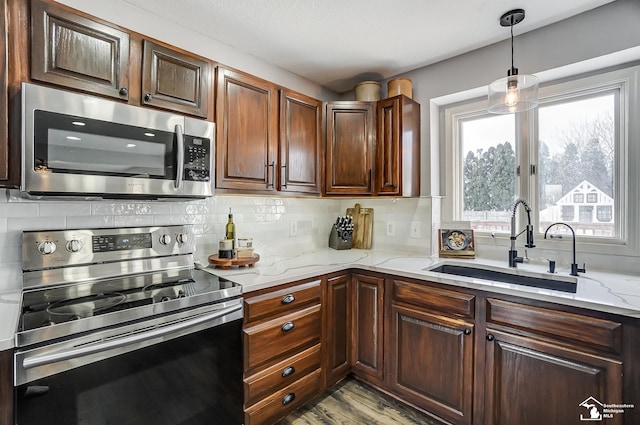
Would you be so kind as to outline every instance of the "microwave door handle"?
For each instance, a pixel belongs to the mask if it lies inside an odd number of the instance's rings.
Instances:
[[[175,129],[177,140],[177,150],[176,157],[177,167],[175,183],[175,188],[178,189],[181,187],[184,170],[184,138],[182,126],[180,124],[176,124]]]

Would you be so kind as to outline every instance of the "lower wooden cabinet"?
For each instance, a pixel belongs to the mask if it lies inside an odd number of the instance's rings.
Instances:
[[[327,278],[325,310],[326,314],[325,325],[325,339],[324,343],[326,352],[323,366],[325,373],[325,387],[329,387],[346,376],[351,371],[350,352],[351,324],[351,305],[350,300],[351,274]]]
[[[549,343],[540,342],[533,339],[487,329],[486,360],[485,425],[506,425],[575,424],[582,423],[581,418],[590,419],[589,410],[580,405],[591,396],[603,403],[623,403],[622,393],[623,385],[622,375],[623,369],[620,361]],[[623,415],[616,414],[602,422],[608,424],[623,424]]]
[[[0,425],[9,425],[14,424],[13,413],[14,408],[13,397],[13,378],[12,374],[13,368],[13,350],[0,351]]]
[[[384,278],[367,275],[354,274],[352,278],[352,309],[353,313],[352,322],[352,361],[354,373],[367,375],[372,378],[374,383],[381,382],[384,376],[383,371],[383,339],[384,283]]]
[[[440,417],[458,424],[471,424],[472,414],[474,359],[474,325],[461,320],[431,314],[414,309],[394,305],[391,309],[390,347],[385,352],[388,368],[387,370],[389,389],[402,398]]]

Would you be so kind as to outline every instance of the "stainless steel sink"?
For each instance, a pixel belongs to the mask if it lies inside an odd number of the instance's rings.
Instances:
[[[435,267],[423,269],[428,271],[452,275],[468,277],[485,280],[502,282],[540,288],[560,291],[572,293],[576,293],[577,287],[577,279],[566,277],[556,277],[550,278],[532,275],[518,270],[512,272],[509,270],[500,271],[492,268],[479,266],[471,266],[452,264],[442,264]]]

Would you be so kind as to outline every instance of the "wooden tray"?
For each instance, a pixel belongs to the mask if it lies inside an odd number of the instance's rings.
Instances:
[[[251,257],[231,258],[219,258],[219,254],[209,255],[208,259],[209,263],[215,267],[223,269],[228,269],[232,267],[253,267],[254,265],[260,258],[259,254],[255,254]]]

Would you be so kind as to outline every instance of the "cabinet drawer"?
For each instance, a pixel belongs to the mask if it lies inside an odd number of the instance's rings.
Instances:
[[[393,300],[411,304],[426,308],[430,310],[435,310],[467,318],[474,318],[475,302],[475,295],[464,293],[434,287],[420,283],[394,279],[392,292]]]
[[[266,294],[245,298],[244,303],[245,319],[245,323],[249,323],[263,318],[289,312],[307,304],[314,303],[319,303],[321,294],[321,280],[319,279],[294,286],[270,292]]]
[[[245,414],[245,425],[263,425],[271,424],[276,420],[284,416],[304,403],[314,396],[320,393],[321,389],[321,369],[318,369],[313,372],[252,406],[246,409]]]
[[[319,342],[321,331],[321,309],[319,304],[294,313],[274,319],[264,323],[249,327],[244,330],[244,350],[245,372],[268,361],[286,355],[296,349],[306,347]]]
[[[622,349],[622,325],[616,322],[544,308],[531,306],[494,299],[487,299],[487,322],[511,327],[526,331],[554,337],[589,346],[620,354]]]
[[[261,398],[288,385],[314,370],[320,367],[320,344],[318,344],[304,351],[282,361],[249,377],[244,380],[245,394],[245,401],[246,405],[251,405]]]

